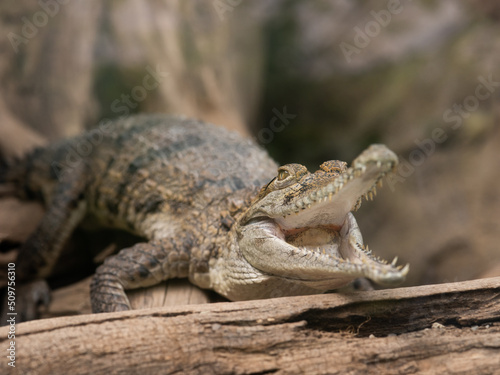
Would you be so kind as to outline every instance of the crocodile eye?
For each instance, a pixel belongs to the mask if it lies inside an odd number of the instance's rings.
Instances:
[[[290,173],[286,170],[280,170],[278,173],[278,181],[282,181],[286,179],[286,178],[290,176]]]

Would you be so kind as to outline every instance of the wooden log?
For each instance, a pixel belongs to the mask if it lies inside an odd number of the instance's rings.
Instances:
[[[242,302],[208,304],[56,318],[22,323],[15,326],[16,369],[22,374],[169,374],[176,373],[199,374],[298,373],[318,374],[371,373],[375,374],[427,373],[491,374],[500,369],[500,277],[465,282],[376,291],[294,297]],[[0,329],[0,348],[9,348],[8,326]],[[0,365],[0,373],[9,374],[8,359],[4,355]]]
[[[173,279],[148,288],[144,288],[126,291],[133,309],[144,309],[154,307],[176,306],[209,303],[215,299],[210,291],[200,289],[187,281],[183,279]],[[90,297],[89,292],[90,288],[91,276],[81,281],[56,290],[51,294],[51,302],[47,308],[42,308],[40,312],[40,317],[44,319],[64,316],[90,314],[91,310]]]

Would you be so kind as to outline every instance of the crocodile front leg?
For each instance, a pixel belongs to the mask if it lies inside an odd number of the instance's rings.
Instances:
[[[16,304],[16,308],[18,312],[18,322],[36,319],[39,305],[48,305],[50,298],[50,290],[44,278],[48,276],[56,263],[65,244],[76,226],[81,222],[87,211],[87,205],[83,197],[86,183],[86,166],[82,162],[74,168],[73,173],[64,175],[53,193],[51,201],[41,222],[36,230],[20,248],[16,261],[16,276],[20,282]],[[2,309],[2,314],[7,313],[5,300]],[[7,321],[2,318],[2,322]]]
[[[86,166],[82,163],[75,167],[71,174],[64,175],[52,194],[51,201],[44,216],[36,230],[21,247],[16,262],[17,277],[23,281],[44,278],[50,274],[60,255],[62,250],[68,239],[87,213],[87,204],[83,195],[86,187]]]
[[[129,248],[121,250],[117,255],[107,258],[102,265],[98,267],[91,283],[91,304],[93,313],[131,310],[131,307],[124,290],[155,285],[169,278],[188,277],[190,258],[190,249],[185,245],[190,242],[168,239],[163,239],[143,243],[139,243]]]

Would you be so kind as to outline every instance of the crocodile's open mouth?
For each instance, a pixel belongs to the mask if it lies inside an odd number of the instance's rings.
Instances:
[[[296,183],[301,185],[285,197],[286,203],[277,201],[264,205],[253,213],[244,226],[242,232],[253,237],[254,243],[259,249],[245,256],[252,265],[262,271],[290,279],[295,279],[313,288],[323,290],[333,289],[342,286],[357,277],[366,277],[380,284],[391,284],[403,281],[409,269],[408,264],[404,267],[396,265],[397,258],[390,264],[372,255],[370,250],[364,246],[362,237],[356,221],[351,211],[357,211],[363,198],[372,199],[384,176],[395,168],[398,158],[384,146],[376,145],[365,151],[353,162],[353,166],[329,178],[322,174],[319,183],[314,174],[307,174]],[[281,258],[281,264],[272,264]],[[296,199],[289,198],[296,195]]]

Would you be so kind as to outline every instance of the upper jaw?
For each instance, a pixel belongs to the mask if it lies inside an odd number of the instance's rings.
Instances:
[[[369,147],[354,160],[351,167],[347,169],[337,176],[330,177],[326,174],[317,172],[306,176],[300,181],[286,191],[276,191],[269,194],[267,202],[263,202],[252,217],[261,215],[272,218],[284,229],[288,229],[326,225],[342,225],[348,212],[357,210],[360,206],[363,199],[372,199],[376,192],[376,188],[382,184],[382,178],[396,167],[398,160],[396,155],[385,146],[376,144]]]

